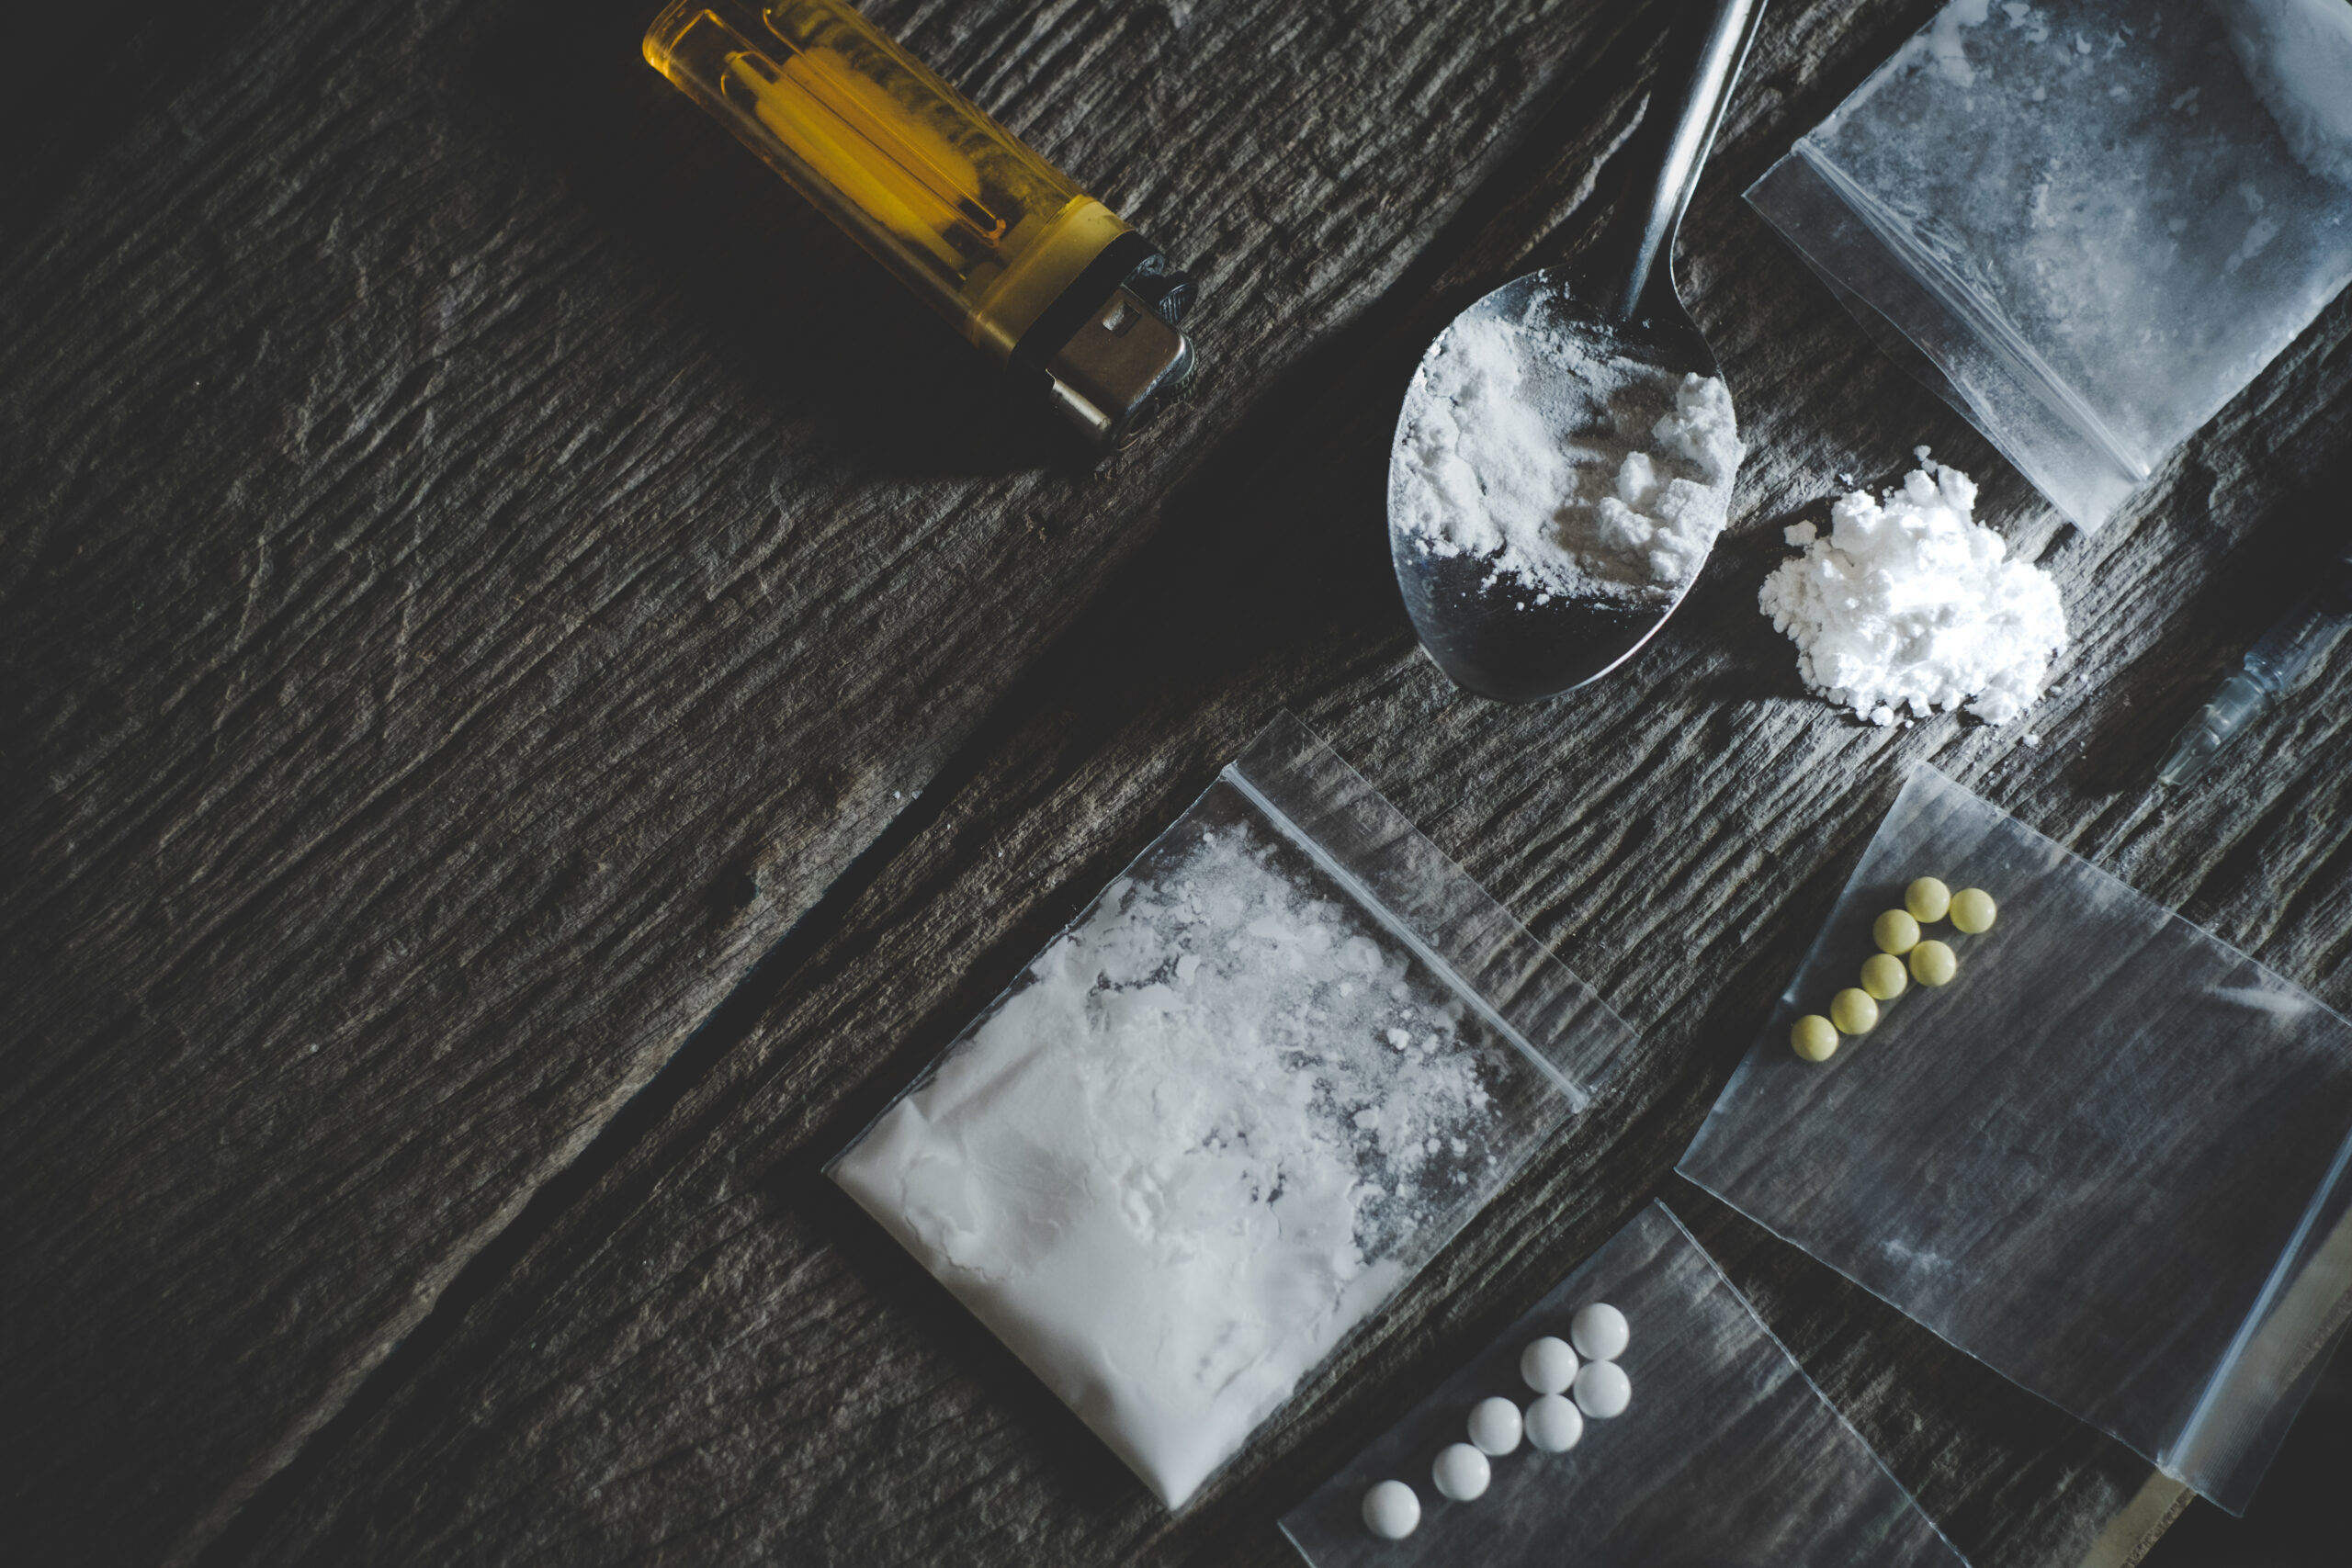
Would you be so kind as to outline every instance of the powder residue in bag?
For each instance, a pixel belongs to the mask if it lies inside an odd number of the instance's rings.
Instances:
[[[2340,0],[2214,0],[2241,65],[2297,159],[2314,175],[2352,188],[2352,6]]]
[[[1858,490],[1835,502],[1827,538],[1805,522],[1788,529],[1789,542],[1805,552],[1776,568],[1759,591],[1759,608],[1797,645],[1801,675],[1809,688],[1879,726],[1892,725],[1905,709],[1914,717],[1962,707],[1995,725],[2015,718],[2041,694],[2051,658],[2066,645],[2064,612],[2055,581],[2038,567],[2007,559],[2004,540],[1972,520],[1976,487],[1965,473],[1929,461],[1922,447],[1921,465],[1882,501]]]
[[[1951,400],[2074,522],[2096,529],[2163,466],[2165,456],[2271,363],[2352,278],[2352,5],[2341,0],[1951,0],[1748,192],[1748,197],[1880,336],[1897,333],[1928,356]]]
[[[834,1167],[833,1177],[1019,1355],[1171,1508],[1182,1505],[1343,1337],[1402,1283],[1408,1236],[1442,1217],[1494,1165],[1490,1134],[1502,1114],[1489,1088],[1494,1041],[1461,1001],[1356,907],[1301,874],[1265,829],[1237,823],[1187,836],[1113,885],[944,1057],[934,1077],[904,1098]]]
[[[1526,320],[1471,313],[1453,323],[1416,374],[1408,394],[1392,486],[1391,516],[1398,531],[1428,556],[1470,556],[1491,565],[1490,587],[1509,577],[1543,601],[1555,594],[1666,602],[1695,576],[1725,521],[1733,479],[1743,457],[1729,392],[1720,378],[1674,374],[1625,357],[1592,355],[1567,335]]]

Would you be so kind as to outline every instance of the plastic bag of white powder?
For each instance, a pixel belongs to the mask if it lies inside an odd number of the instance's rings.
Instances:
[[[2093,529],[2301,332],[2352,277],[2352,7],[2339,0],[1953,0],[1747,193],[1878,340],[1962,412],[2071,520]]]
[[[1171,1508],[1183,1505],[1352,1330],[1391,1298],[1584,1100],[1629,1032],[1608,1009],[1302,726],[1283,717],[1061,934],[831,1168],[835,1179],[998,1335]]]

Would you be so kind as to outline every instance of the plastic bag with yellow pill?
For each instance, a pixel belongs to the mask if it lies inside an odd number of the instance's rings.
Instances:
[[[2314,998],[1924,765],[1903,788],[1794,977],[1679,1167],[1684,1175],[2027,1388],[2120,1439],[2227,1510],[2242,1509],[2352,1312],[2352,1025]],[[1907,955],[1914,984],[1879,1003],[1874,1025],[1816,1062],[1791,1049],[1801,1019],[1831,1011],[1880,947],[1873,930],[1888,910],[1908,909],[1919,878],[1939,879],[1950,902]],[[1933,943],[1954,956],[1941,984],[1918,973]]]

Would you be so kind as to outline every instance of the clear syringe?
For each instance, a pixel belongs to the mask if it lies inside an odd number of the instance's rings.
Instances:
[[[2226,679],[2182,733],[2158,774],[2158,784],[2169,788],[2187,784],[2201,773],[2218,753],[2256,718],[2306,680],[2352,621],[2352,549],[2346,549],[2327,563],[2324,581],[2256,642],[2245,658],[2242,670]]]

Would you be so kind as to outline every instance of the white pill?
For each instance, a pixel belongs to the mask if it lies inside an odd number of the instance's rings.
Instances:
[[[1417,1495],[1409,1485],[1393,1479],[1377,1483],[1366,1492],[1362,1506],[1362,1517],[1367,1529],[1375,1536],[1389,1540],[1400,1540],[1411,1534],[1420,1521],[1421,1508]]]
[[[1574,1401],[1585,1415],[1597,1418],[1609,1418],[1621,1415],[1629,1405],[1631,1394],[1630,1380],[1621,1367],[1610,1361],[1597,1361],[1587,1364],[1578,1374],[1574,1386]]]
[[[1490,1484],[1491,1470],[1487,1457],[1470,1444],[1458,1442],[1450,1445],[1438,1454],[1432,1465],[1432,1480],[1436,1489],[1442,1496],[1457,1501],[1472,1501],[1482,1495]]]
[[[1611,1304],[1595,1303],[1578,1309],[1572,1321],[1570,1336],[1576,1352],[1589,1361],[1611,1361],[1623,1354],[1630,1340],[1630,1326],[1623,1314]]]
[[[1492,1395],[1477,1403],[1471,1410],[1467,1425],[1471,1443],[1485,1454],[1498,1457],[1510,1453],[1518,1447],[1523,1431],[1520,1409],[1510,1399]]]
[[[1524,1427],[1528,1441],[1540,1451],[1550,1453],[1566,1452],[1580,1441],[1584,1428],[1583,1416],[1570,1400],[1556,1393],[1544,1394],[1529,1404],[1524,1416]]]
[[[1564,1393],[1572,1383],[1578,1368],[1578,1358],[1567,1343],[1555,1337],[1546,1336],[1531,1342],[1524,1349],[1520,1360],[1521,1375],[1528,1387],[1539,1393],[1555,1394]]]

